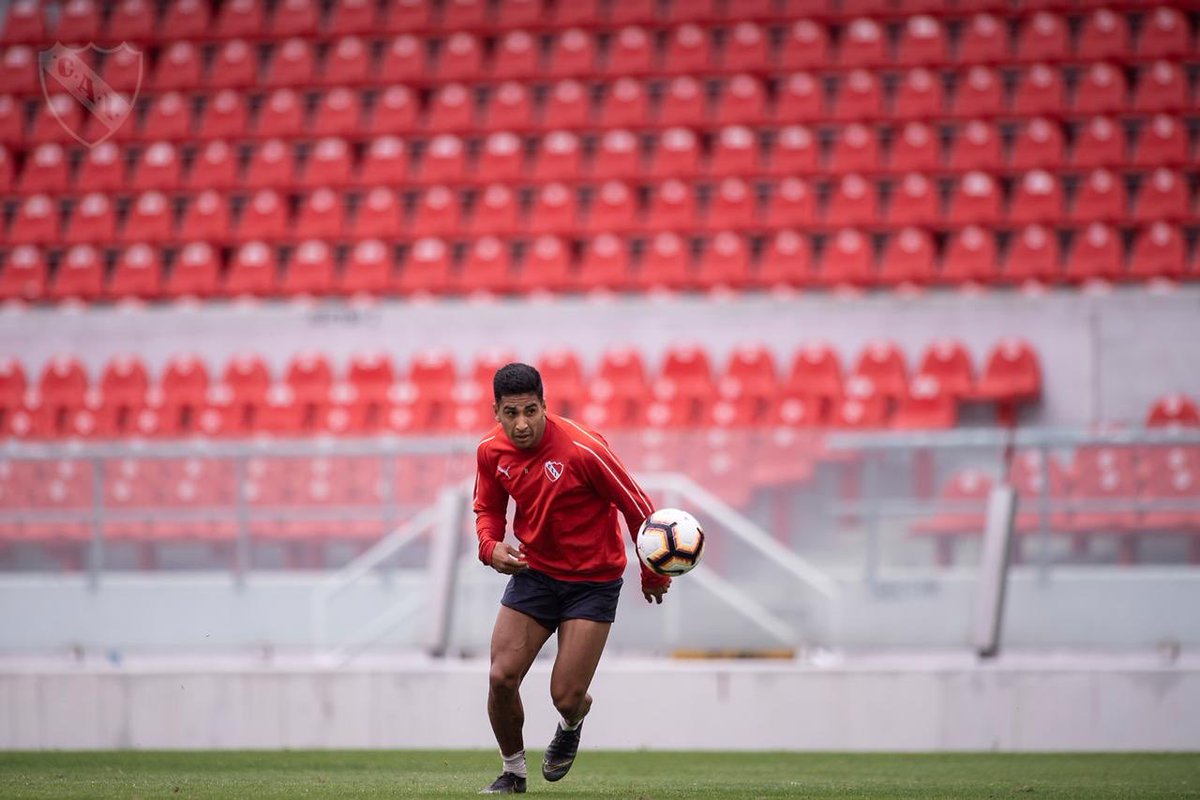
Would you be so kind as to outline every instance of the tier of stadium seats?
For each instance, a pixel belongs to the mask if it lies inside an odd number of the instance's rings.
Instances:
[[[1037,450],[1017,451],[1008,478],[1018,492],[1018,511],[1014,530],[1024,538],[1045,532],[1053,536],[1068,536],[1078,554],[1087,548],[1089,537],[1115,538],[1119,558],[1124,564],[1136,561],[1138,539],[1146,534],[1188,535],[1191,563],[1200,563],[1200,446],[1149,445],[1140,447],[1091,447],[1076,449],[1070,462],[1064,464],[1053,454]],[[913,525],[912,534],[933,538],[939,564],[950,565],[959,542],[980,538],[984,529],[984,508],[993,483],[989,474],[970,468],[952,475],[940,491],[938,513]]]
[[[171,360],[156,381],[140,358],[114,358],[93,378],[78,359],[64,356],[52,360],[31,376],[15,358],[0,365],[0,411],[5,435],[16,439],[273,435],[277,436],[452,433],[477,434],[491,425],[490,376],[510,358],[504,353],[483,353],[463,373],[449,353],[430,352],[417,357],[402,375],[387,357],[376,354],[354,358],[339,375],[327,357],[316,352],[295,356],[282,374],[273,376],[263,360],[253,355],[239,356],[220,368],[186,355]],[[824,344],[801,348],[781,372],[771,351],[762,346],[743,346],[718,366],[704,349],[681,345],[670,350],[655,370],[635,348],[610,349],[590,376],[573,350],[550,352],[540,359],[551,407],[605,429],[804,428],[953,428],[962,403],[983,402],[1005,407],[1036,401],[1042,393],[1040,361],[1029,344],[1013,338],[975,357],[954,339],[935,342],[920,354],[906,354],[890,341],[874,342],[843,367],[843,355]]]

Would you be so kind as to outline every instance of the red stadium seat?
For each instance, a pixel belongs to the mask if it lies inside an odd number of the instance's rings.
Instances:
[[[296,173],[293,150],[278,139],[270,139],[251,151],[250,159],[247,165],[244,180],[247,188],[290,188],[295,181]]]
[[[214,34],[222,38],[260,35],[266,31],[266,5],[258,0],[233,0],[222,5],[217,15]]]
[[[242,94],[233,90],[226,89],[209,96],[199,119],[199,137],[203,139],[226,138],[239,138],[245,135],[248,129],[249,113]],[[152,111],[157,113],[157,119],[152,123],[151,118],[147,118],[147,129],[156,129],[153,135],[171,138],[186,138],[188,125],[182,95],[165,95]],[[274,97],[261,110],[258,132],[267,133],[263,125],[264,121],[271,121],[274,116]],[[290,129],[271,130],[271,135],[295,135],[301,132],[300,106],[295,104],[296,125]],[[164,105],[167,97],[175,97],[171,106]]]
[[[508,27],[530,26],[539,22],[546,11],[543,0],[500,0],[496,12],[496,20],[498,24]]]
[[[1151,66],[1141,68],[1133,95],[1133,110],[1143,112],[1175,112],[1189,107],[1190,103],[1188,82],[1187,77],[1179,64],[1166,61],[1156,61]]]
[[[208,85],[215,89],[230,88],[234,89],[251,87],[258,83],[258,58],[255,50],[243,40],[235,39],[224,44],[214,53],[208,76]],[[232,4],[226,4],[223,8],[230,8]]]
[[[7,44],[28,43],[35,44],[43,42],[46,38],[47,29],[45,23],[44,10],[39,3],[28,0],[15,0],[8,8],[0,43]]]
[[[347,89],[338,87],[330,90],[321,96],[314,111],[310,131],[311,135],[319,137],[351,136],[356,134],[361,130],[363,121],[363,112],[359,95]]]
[[[553,20],[556,26],[577,25],[592,25],[600,20],[600,0],[576,0],[576,2],[553,4]]]
[[[638,75],[653,71],[655,60],[655,48],[653,40],[644,28],[637,26],[628,26],[619,29],[609,43],[608,56],[605,66],[607,73],[614,75]]]
[[[443,293],[449,288],[450,278],[450,253],[445,243],[439,239],[429,238],[422,238],[413,243],[397,283],[397,288],[405,294],[420,293]]]
[[[70,243],[92,243],[103,244],[116,238],[116,212],[115,205],[107,195],[98,192],[86,194],[74,208],[66,229],[64,239]]]
[[[99,385],[101,395],[106,406],[115,406],[132,409],[140,408],[145,405],[149,386],[148,374],[144,363],[135,355],[124,354],[113,357],[105,366]]]
[[[1161,5],[1143,19],[1137,45],[1137,55],[1141,58],[1183,58],[1194,52],[1189,23],[1185,15],[1180,9]]]
[[[1097,221],[1118,222],[1128,217],[1128,202],[1123,181],[1116,175],[1107,169],[1098,169],[1090,172],[1076,190],[1074,205],[1071,211],[1071,220],[1085,222]]]
[[[747,245],[743,237],[729,231],[722,231],[710,239],[700,256],[697,273],[697,281],[705,288],[723,287],[732,288],[742,288],[749,283],[749,255]]]
[[[56,143],[45,143],[37,146],[27,158],[19,183],[19,190],[25,193],[43,192],[48,193],[62,193],[66,191],[69,183],[69,164],[63,147]]]
[[[292,36],[308,36],[317,32],[321,12],[320,4],[313,0],[285,0],[277,4],[268,29],[269,35],[276,39]]]
[[[496,234],[501,235],[510,234],[518,230],[519,220],[520,204],[512,189],[502,184],[491,184],[477,198],[469,229],[474,234]]]
[[[605,181],[593,194],[587,220],[587,230],[595,232],[604,232],[625,231],[634,227],[637,222],[638,210],[636,197],[629,186],[619,181]]]
[[[709,38],[704,29],[696,24],[686,23],[672,29],[668,32],[663,55],[663,70],[673,73],[699,73],[707,69],[715,59]]]
[[[194,356],[186,354],[173,357],[166,363],[158,391],[151,389],[151,395],[161,394],[160,403],[164,409],[201,408],[208,403],[209,389],[209,375],[205,363]]]
[[[726,32],[726,37],[721,64],[726,70],[742,72],[756,72],[769,68],[769,49],[770,45],[768,32],[756,23],[743,21],[738,23]]]
[[[290,228],[287,207],[279,193],[270,189],[263,189],[251,196],[241,212],[241,217],[235,228],[236,234],[241,240],[280,239],[287,237]]]
[[[529,229],[531,233],[564,233],[574,230],[578,222],[578,213],[576,195],[562,183],[552,182],[543,186],[534,198],[529,218]]]
[[[487,17],[488,4],[482,0],[448,0],[443,4],[441,23],[446,30],[474,29],[483,26]]]
[[[1107,63],[1099,62],[1092,64],[1075,87],[1073,110],[1078,113],[1098,114],[1119,113],[1127,107],[1127,98],[1128,88],[1123,75],[1118,69]]]
[[[237,185],[239,178],[237,160],[231,147],[223,141],[213,141],[205,145],[195,155],[185,185],[189,190],[218,189],[229,189]]]
[[[416,36],[405,34],[396,37],[387,43],[380,65],[381,74],[388,76],[391,81],[401,82],[417,80],[431,72],[431,65],[428,60],[424,40]]]
[[[9,145],[22,143],[25,138],[25,117],[23,105],[19,103],[9,94],[0,94],[0,143]]]
[[[914,283],[919,284],[927,283],[933,278],[935,250],[932,239],[928,233],[918,228],[906,227],[890,237],[883,252],[878,279],[889,284]]]
[[[852,123],[841,128],[840,134],[834,143],[829,162],[831,170],[836,173],[847,172],[870,172],[878,169],[881,161],[877,140],[870,128],[862,124]]]
[[[838,54],[840,64],[846,67],[862,67],[879,66],[887,63],[887,42],[886,31],[879,23],[869,17],[861,17],[850,22],[843,30]]]
[[[827,240],[822,262],[820,277],[826,284],[840,284],[863,285],[873,283],[875,278],[874,254],[870,239],[860,231],[852,229],[842,229]]]
[[[656,7],[657,3],[653,0],[613,0],[609,10],[609,21],[615,24],[636,24],[654,21],[656,17]]]
[[[627,243],[615,235],[604,233],[587,242],[584,248],[577,277],[579,288],[585,291],[598,289],[617,290],[627,288],[631,282],[631,262]]]
[[[38,68],[34,53],[30,47],[22,45],[5,47],[3,57],[0,61],[0,86],[4,87],[5,92],[20,93],[32,93],[38,89]]]
[[[338,194],[327,188],[319,188],[301,199],[295,226],[296,230],[307,237],[333,239],[342,236],[346,225],[342,200]]]
[[[408,151],[402,138],[391,136],[380,136],[372,139],[359,166],[358,180],[366,185],[379,185],[390,186],[403,184],[407,181],[409,170]]]
[[[205,190],[191,198],[185,209],[180,231],[185,233],[189,238],[220,242],[228,239],[231,232],[230,215],[225,195],[213,190]]]
[[[1003,274],[1004,279],[1017,282],[1026,281],[1053,282],[1062,276],[1061,255],[1057,237],[1052,230],[1038,224],[1031,224],[1015,232],[1010,241]]]
[[[262,405],[267,399],[272,383],[271,375],[265,362],[260,356],[248,353],[239,353],[230,359],[222,375],[222,383],[231,393],[231,401],[234,406]]]
[[[242,246],[235,252],[222,288],[223,293],[229,296],[250,295],[262,296],[273,294],[277,291],[277,266],[275,253],[262,242],[251,242]]]
[[[75,245],[66,251],[52,282],[49,294],[51,299],[60,300],[75,298],[86,301],[98,300],[103,293],[105,269],[101,254],[92,245]]]
[[[975,378],[971,358],[964,345],[960,340],[944,337],[935,340],[928,345],[920,359],[917,374],[936,378],[941,391],[954,398],[971,398],[975,391]]]
[[[747,74],[738,74],[729,78],[718,95],[714,111],[717,124],[744,124],[757,122],[766,118],[767,98],[763,83],[758,79]]]
[[[399,132],[409,131],[416,127],[418,116],[418,105],[411,90],[404,86],[393,85],[385,88],[377,98],[367,128],[369,132],[378,136],[392,136]]]
[[[328,245],[320,241],[308,240],[302,242],[295,248],[285,269],[281,289],[284,296],[307,295],[327,295],[333,290],[335,278],[335,269],[332,254]],[[316,233],[305,228],[301,228],[307,233]]]
[[[940,145],[936,134],[927,124],[919,122],[910,122],[903,127],[898,137],[893,140],[888,160],[890,169],[898,171],[931,172],[941,168]]]
[[[20,245],[7,250],[3,268],[0,272],[0,301],[14,300],[35,301],[40,299],[46,294],[47,276],[46,266],[41,250],[30,245]]]
[[[767,200],[765,223],[769,228],[774,228],[812,225],[816,217],[816,203],[814,195],[805,181],[797,178],[784,178],[775,185],[774,190]]]
[[[1142,178],[1133,204],[1133,218],[1138,221],[1175,220],[1187,218],[1190,214],[1188,188],[1180,174],[1166,168],[1159,168]]]
[[[113,299],[129,298],[156,299],[162,292],[162,270],[158,250],[144,244],[136,244],[124,251],[118,259],[106,289],[106,296]]]
[[[1066,105],[1065,87],[1061,71],[1043,64],[1035,64],[1020,74],[1013,96],[1012,107],[1013,113],[1025,116],[1058,114]]]
[[[1093,222],[1085,229],[1076,232],[1066,266],[1067,279],[1075,281],[1100,280],[1112,281],[1119,278],[1123,271],[1123,260],[1121,244],[1118,234],[1108,225],[1098,222]]]
[[[193,242],[182,248],[177,255],[164,288],[164,294],[169,297],[193,296],[200,297],[210,297],[218,292],[220,264],[216,252],[209,244],[202,242]]]
[[[845,121],[870,119],[881,116],[884,103],[884,96],[879,77],[875,73],[862,69],[855,69],[845,75],[839,86],[833,108],[833,114],[837,119]]]
[[[878,201],[878,194],[875,186],[856,173],[851,173],[843,177],[837,185],[828,201],[825,214],[825,223],[830,227],[836,228],[874,225],[879,214]]]
[[[1064,155],[1065,150],[1062,129],[1057,124],[1042,118],[1034,118],[1019,131],[1014,141],[1009,161],[1011,167],[1015,169],[1053,169],[1061,167],[1065,160]]]
[[[376,4],[367,0],[334,0],[331,7],[327,24],[329,33],[336,36],[351,34],[366,34],[379,30]]]
[[[100,10],[92,0],[70,0],[61,5],[58,26],[54,32],[57,40],[69,45],[80,45],[98,40],[100,33],[101,16]],[[168,31],[175,28],[163,28]]]
[[[191,134],[191,117],[189,105],[182,94],[176,91],[169,91],[156,98],[147,113],[141,129],[142,137],[148,139],[187,139]],[[233,124],[229,124],[223,129],[217,131],[212,135],[219,136],[239,135],[245,126],[245,113],[239,102],[233,110],[241,113],[236,120],[241,125],[235,128]],[[129,130],[133,125],[125,125],[118,132]]]
[[[882,396],[896,400],[908,392],[908,373],[904,355],[895,343],[887,340],[875,340],[868,343],[860,354],[851,377],[866,377],[872,382],[875,392]]]
[[[997,116],[1005,110],[1002,80],[995,69],[983,66],[975,66],[970,68],[964,76],[959,78],[951,109],[953,114],[960,117],[985,118]]]
[[[371,48],[357,36],[348,36],[337,39],[325,57],[325,68],[322,78],[326,84],[349,85],[363,83],[371,79]]]
[[[536,75],[540,65],[538,41],[526,31],[516,30],[503,35],[497,42],[491,63],[491,70],[497,78],[508,78],[527,79]]]
[[[571,28],[556,36],[552,41],[547,68],[547,76],[553,79],[586,75],[595,71],[597,64],[597,52],[595,40],[590,34],[581,29]]]
[[[43,194],[38,194],[26,198],[17,209],[15,216],[10,225],[8,239],[10,244],[48,244],[56,242],[61,237],[57,210],[49,197]]]
[[[636,281],[640,288],[649,290],[656,289],[679,289],[693,286],[695,282],[691,267],[691,255],[687,244],[678,234],[667,232],[659,232],[647,243],[641,261]]]
[[[357,241],[347,258],[338,283],[339,290],[346,295],[358,294],[381,295],[390,291],[392,280],[392,262],[387,248],[380,239],[367,238],[363,235],[356,235]],[[400,228],[398,224],[389,229],[389,233]]]
[[[752,186],[737,178],[726,178],[717,185],[710,197],[707,215],[708,226],[712,229],[735,228],[747,228],[756,226],[760,220],[755,193]]]
[[[486,181],[515,181],[523,174],[524,150],[521,140],[515,135],[507,132],[489,134],[484,143],[476,165],[478,179]]]
[[[694,227],[697,221],[697,211],[694,193],[690,186],[679,180],[667,180],[657,185],[652,191],[648,209],[647,220],[649,227],[660,230],[687,229]]]
[[[1123,128],[1108,117],[1093,117],[1081,130],[1076,140],[1071,160],[1074,166],[1086,168],[1093,167],[1111,167],[1126,163],[1126,138]]]
[[[563,131],[554,131],[539,139],[538,149],[533,162],[532,176],[539,180],[572,180],[578,178],[582,171],[582,148],[578,135]]]
[[[783,32],[784,39],[779,52],[780,67],[789,70],[822,69],[832,62],[832,55],[828,29],[810,19],[799,19],[787,27]]]
[[[990,230],[973,225],[969,225],[950,237],[942,262],[942,275],[945,280],[952,282],[988,282],[998,277],[998,261],[996,239]]]
[[[989,353],[977,387],[977,395],[982,398],[1000,401],[1006,400],[1023,402],[1037,399],[1041,395],[1042,383],[1040,361],[1032,345],[1020,339],[1010,338],[997,343]]]
[[[345,139],[329,137],[318,140],[310,151],[300,175],[300,183],[309,187],[342,185],[349,182],[353,171],[353,156]]]
[[[999,221],[1001,198],[996,182],[989,174],[981,172],[968,172],[955,187],[950,198],[946,220],[953,225],[976,224],[992,225]]]
[[[445,186],[433,186],[418,197],[411,226],[414,231],[426,236],[434,236],[453,235],[459,231],[461,219],[461,205],[455,193]]]
[[[138,195],[127,215],[119,237],[124,242],[160,242],[170,240],[174,234],[174,213],[169,200],[164,194],[158,191],[149,191]]]
[[[917,375],[913,379],[906,392],[897,402],[896,410],[891,420],[892,427],[899,430],[927,430],[950,429],[958,424],[958,408],[956,399],[942,388],[937,378],[927,375]]]
[[[1024,61],[1056,61],[1069,57],[1069,34],[1067,21],[1059,15],[1042,11],[1023,19],[1019,27],[1016,43],[1016,59]]]
[[[587,126],[591,123],[590,99],[583,85],[577,81],[572,79],[559,81],[553,84],[543,109],[542,120],[543,126],[557,128],[571,128]]]
[[[768,241],[757,272],[752,278],[758,284],[769,287],[782,286],[797,286],[810,283],[813,279],[813,259],[809,240],[792,230],[780,230]]]
[[[533,104],[529,90],[524,83],[514,81],[505,81],[489,93],[483,113],[483,125],[485,129],[500,130],[509,130],[529,128],[534,125]]]
[[[316,56],[312,47],[307,41],[299,38],[291,38],[276,45],[272,51],[272,55],[267,64],[263,82],[268,87],[292,86],[297,87],[315,83],[316,79]]]
[[[798,396],[814,398],[826,407],[843,396],[843,382],[841,361],[837,353],[828,343],[816,342],[804,346],[797,352],[792,362],[784,392]]]
[[[275,89],[265,97],[256,122],[255,131],[259,136],[276,137],[297,137],[304,131],[304,107],[297,92],[291,88]]]
[[[917,15],[908,18],[901,31],[897,47],[896,59],[899,64],[909,66],[933,66],[944,64],[948,58],[948,40],[945,30],[935,17],[927,15]]]
[[[419,167],[419,176],[426,182],[450,182],[460,180],[466,175],[466,155],[464,143],[459,137],[447,134],[436,136],[430,140]]]
[[[1153,278],[1157,277],[1176,279],[1182,276],[1185,270],[1186,245],[1179,229],[1167,222],[1155,222],[1147,228],[1140,230],[1135,236],[1129,259],[1129,272],[1132,277],[1141,278]]]
[[[513,283],[511,255],[510,250],[502,240],[492,236],[485,236],[475,241],[466,254],[461,270],[458,274],[455,288],[461,292],[468,293],[480,291],[498,293],[511,290]]]
[[[649,174],[655,178],[685,177],[698,173],[700,159],[700,145],[697,135],[690,130],[683,128],[670,128],[662,133],[650,159]]]
[[[922,173],[908,173],[898,184],[894,183],[886,217],[889,224],[899,225],[934,226],[941,218],[940,201],[937,189]]]
[[[1129,59],[1132,54],[1130,30],[1126,16],[1105,8],[1100,8],[1090,13],[1083,19],[1075,53],[1076,57],[1083,60],[1114,60],[1123,61]]]
[[[767,159],[767,167],[773,173],[788,176],[815,172],[818,165],[819,145],[811,130],[805,126],[789,125],[777,131],[774,141],[770,144]]]
[[[1001,169],[1002,164],[1001,139],[993,125],[977,120],[972,120],[959,129],[951,144],[949,159],[949,167],[956,170],[977,170],[988,171]]]
[[[203,84],[203,67],[204,63],[203,52],[191,41],[175,41],[162,52],[152,74],[149,84],[158,90],[195,90]]]
[[[1142,124],[1133,154],[1133,163],[1138,166],[1151,167],[1173,165],[1182,165],[1189,162],[1189,145],[1187,132],[1183,123],[1175,117],[1160,114],[1153,117],[1148,124]]]
[[[844,397],[834,402],[829,417],[829,422],[832,427],[841,429],[862,430],[882,429],[888,425],[888,403],[886,398],[875,390],[873,382],[868,378],[861,376],[851,376],[846,380]]]
[[[460,83],[449,83],[435,89],[432,94],[426,117],[426,128],[433,133],[461,132],[471,129],[474,124],[474,102],[466,86]]]
[[[182,182],[181,159],[174,145],[166,142],[156,142],[143,150],[140,158],[133,169],[129,188],[135,191],[156,190],[170,190],[178,188]]]
[[[1178,393],[1170,393],[1156,399],[1147,414],[1145,422],[1146,426],[1154,428],[1169,427],[1200,427],[1200,409],[1192,398],[1184,394]]]
[[[1057,178],[1051,173],[1040,169],[1025,173],[1015,185],[1007,216],[1010,222],[1019,224],[1038,223],[1053,225],[1059,222],[1064,216],[1064,201],[1062,188]]]
[[[586,398],[587,390],[581,366],[576,352],[564,347],[543,352],[539,357],[536,366],[546,385],[552,388],[548,391],[547,402],[551,411],[569,416],[576,416]]]
[[[943,117],[946,112],[946,102],[940,78],[932,71],[922,66],[905,72],[900,84],[897,88],[893,104],[893,115],[899,119],[924,119]]]
[[[621,77],[610,83],[601,101],[599,116],[602,124],[607,127],[626,127],[640,125],[648,118],[649,105],[647,95],[642,83],[631,78]]]
[[[82,363],[76,357],[64,355],[56,355],[45,364],[38,378],[37,388],[40,401],[46,406],[52,408],[79,408],[85,404],[89,381]]]
[[[527,248],[521,271],[521,285],[544,291],[561,291],[573,285],[572,264],[570,254],[562,239],[551,235],[542,235],[533,240]]]
[[[782,124],[790,124],[798,122],[808,122],[824,118],[827,112],[824,90],[820,82],[811,72],[797,72],[785,77],[779,87],[775,105],[775,119]]]
[[[993,64],[1006,62],[1010,58],[1007,29],[1004,22],[995,15],[988,13],[978,13],[971,16],[960,36],[958,44],[957,57],[960,62],[975,64]]]

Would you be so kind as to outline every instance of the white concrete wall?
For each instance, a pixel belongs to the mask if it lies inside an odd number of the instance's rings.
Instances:
[[[1200,749],[1200,660],[1158,663],[1153,655],[1135,659],[1005,657],[989,665],[956,655],[839,663],[604,661],[592,687],[596,702],[588,722],[585,746],[599,749],[862,750],[909,751],[954,750],[1059,751]],[[0,749],[179,748],[494,748],[484,709],[487,668],[483,661],[406,663],[340,670],[189,667],[104,669],[4,668],[0,673]],[[556,722],[548,698],[549,663],[537,663],[524,688],[528,747],[543,748]]]

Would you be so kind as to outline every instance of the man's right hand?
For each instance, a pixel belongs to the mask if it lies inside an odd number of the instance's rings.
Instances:
[[[491,561],[492,568],[503,574],[513,574],[528,568],[523,552],[523,547],[513,548],[505,542],[499,542],[493,550]]]

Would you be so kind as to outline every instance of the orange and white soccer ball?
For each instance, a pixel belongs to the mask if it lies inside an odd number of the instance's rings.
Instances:
[[[699,522],[689,513],[680,509],[666,508],[657,510],[644,521],[637,534],[636,547],[639,559],[652,571],[658,574],[673,577],[685,574],[697,565],[703,553],[705,537]]]

